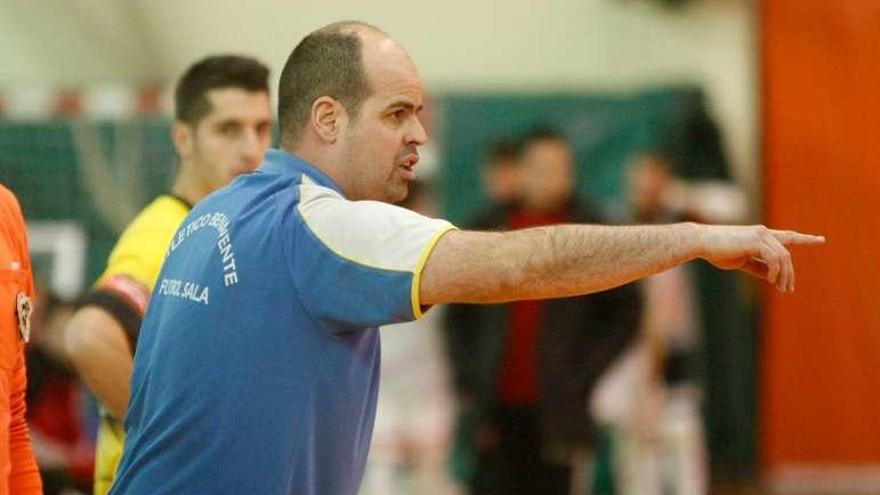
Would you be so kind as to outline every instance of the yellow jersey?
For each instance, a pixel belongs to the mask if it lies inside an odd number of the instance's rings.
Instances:
[[[98,306],[107,311],[119,322],[126,332],[132,351],[136,346],[138,331],[151,293],[163,263],[171,238],[190,210],[192,206],[177,196],[162,195],[143,209],[124,231],[109,256],[107,268],[82,304]],[[122,453],[125,434],[121,422],[103,410],[96,443],[94,495],[104,495],[110,490]]]

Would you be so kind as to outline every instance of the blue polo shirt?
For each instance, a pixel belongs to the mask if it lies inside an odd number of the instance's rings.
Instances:
[[[205,494],[258,494],[262,495],[357,494],[372,434],[379,380],[380,341],[377,326],[420,318],[419,276],[432,247],[451,224],[380,202],[346,200],[337,186],[315,167],[284,151],[270,150],[259,171],[241,177],[196,205],[173,238],[140,332],[132,382],[132,396],[125,423],[128,435],[112,495]]]

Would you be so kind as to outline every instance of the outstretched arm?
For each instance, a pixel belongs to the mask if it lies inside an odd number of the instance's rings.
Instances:
[[[788,231],[772,230],[762,226],[716,226],[682,223],[662,226],[629,226],[567,225],[535,228],[501,233],[451,231],[441,238],[428,259],[422,274],[420,301],[426,305],[454,302],[492,303],[523,299],[564,297],[606,290],[661,271],[700,257],[722,269],[739,269],[775,284],[780,291],[789,292],[794,289],[794,270],[790,254],[785,246],[791,244],[821,244],[825,238]]]

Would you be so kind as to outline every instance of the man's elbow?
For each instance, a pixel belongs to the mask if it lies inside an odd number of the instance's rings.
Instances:
[[[95,345],[94,338],[94,333],[86,324],[85,319],[85,315],[82,314],[84,310],[80,309],[74,315],[69,322],[65,330],[64,341],[64,349],[68,357],[75,367],[79,368],[82,363],[88,360],[94,349]]]
[[[101,358],[111,352],[114,356],[118,353],[129,354],[128,344],[124,332],[113,317],[99,307],[87,306],[78,310],[70,320],[65,331],[65,350],[69,358],[81,373],[83,367],[94,361],[101,361]]]

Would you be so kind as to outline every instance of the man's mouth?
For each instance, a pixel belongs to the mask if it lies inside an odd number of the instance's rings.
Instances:
[[[409,154],[404,160],[400,167],[404,170],[405,174],[404,175],[406,179],[411,181],[416,179],[414,168],[419,160],[419,156],[416,154]]]

